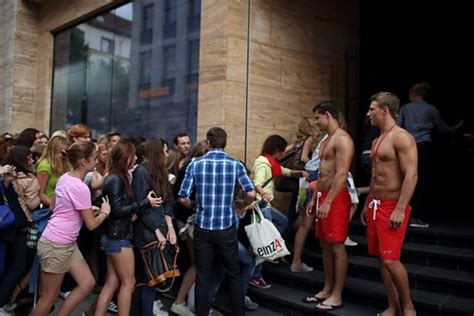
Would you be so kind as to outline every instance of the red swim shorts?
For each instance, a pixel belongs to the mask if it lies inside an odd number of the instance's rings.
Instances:
[[[409,220],[411,208],[408,204],[405,210],[405,217],[401,226],[397,228],[390,228],[390,217],[397,204],[398,200],[377,200],[368,195],[367,233],[368,239],[368,251],[370,255],[378,256],[382,260],[399,260],[401,255],[401,250]]]
[[[330,208],[327,219],[318,219],[316,223],[316,237],[324,242],[331,243],[340,243],[344,242],[348,234],[350,210],[351,202],[349,194],[346,187],[344,187],[332,202]],[[320,194],[318,204],[321,205],[324,201],[328,194],[328,192],[319,191],[315,194]]]

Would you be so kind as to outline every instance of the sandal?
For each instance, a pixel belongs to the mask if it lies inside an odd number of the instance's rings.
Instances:
[[[316,294],[315,295],[306,297],[302,299],[302,302],[305,303],[319,303],[327,299],[327,297],[317,297]]]

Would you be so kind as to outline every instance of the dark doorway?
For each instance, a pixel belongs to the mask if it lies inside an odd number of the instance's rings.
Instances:
[[[408,90],[414,84],[421,81],[429,82],[432,89],[427,101],[437,107],[445,121],[449,125],[454,125],[462,118],[465,122],[465,129],[453,137],[435,135],[436,152],[434,158],[434,190],[431,205],[433,211],[438,217],[447,214],[471,214],[473,208],[469,203],[474,187],[472,183],[474,162],[473,141],[462,134],[474,132],[472,113],[472,91],[470,75],[472,70],[472,56],[470,48],[472,16],[468,17],[469,11],[467,5],[459,2],[407,1],[361,1],[361,34],[360,111],[358,137],[359,150],[364,136],[364,121],[370,96],[378,91],[385,90],[397,94],[404,105],[408,100]],[[460,183],[469,183],[466,187]]]

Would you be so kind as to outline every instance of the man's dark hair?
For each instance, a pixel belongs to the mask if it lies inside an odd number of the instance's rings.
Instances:
[[[313,107],[313,113],[317,112],[321,114],[325,114],[325,113],[329,112],[333,118],[337,120],[339,119],[338,114],[338,110],[336,105],[331,101],[322,101]]]
[[[212,148],[217,149],[224,149],[226,145],[227,138],[227,134],[224,129],[223,129],[219,127],[213,127],[207,132],[206,137],[207,140],[210,144]]]
[[[122,135],[117,131],[112,131],[108,133],[107,134],[107,138],[110,140],[113,136],[117,136],[122,137]]]
[[[287,142],[282,136],[278,135],[271,135],[264,141],[261,154],[263,155],[268,154],[268,155],[272,155],[276,153],[285,151],[287,144]]]
[[[178,139],[182,137],[186,137],[185,136],[189,137],[189,134],[186,132],[180,132],[174,137],[173,141],[176,146],[178,145]]]
[[[412,86],[410,90],[410,93],[413,94],[420,96],[424,98],[426,97],[430,90],[431,89],[429,84],[425,82],[421,82]]]

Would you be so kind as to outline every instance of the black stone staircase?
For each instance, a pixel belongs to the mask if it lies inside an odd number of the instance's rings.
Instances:
[[[406,265],[409,275],[412,298],[418,315],[436,316],[441,315],[474,315],[474,235],[473,220],[456,222],[441,221],[432,223],[430,228],[425,230],[408,229],[402,254],[402,260]],[[304,304],[301,299],[320,290],[324,282],[322,270],[321,251],[312,231],[308,237],[303,255],[303,261],[314,267],[316,271],[305,273],[291,273],[288,266],[266,263],[263,273],[265,280],[273,286],[268,289],[249,288],[249,294],[252,299],[267,309],[287,315],[374,315],[386,307],[385,291],[380,276],[377,259],[368,256],[365,228],[355,217],[350,230],[351,238],[360,244],[355,247],[347,247],[349,258],[349,269],[345,289],[343,295],[344,307],[331,312],[322,313],[316,310],[313,304]],[[293,246],[289,244],[290,252]]]

